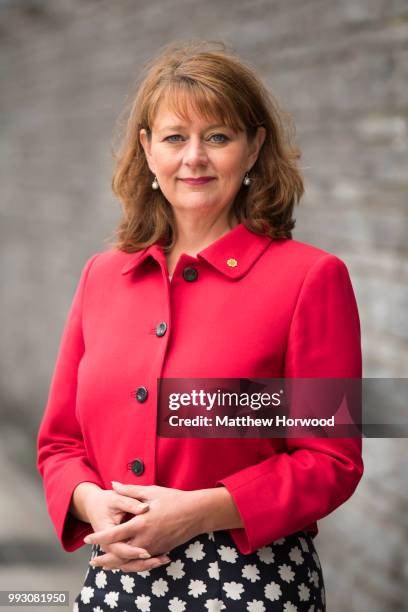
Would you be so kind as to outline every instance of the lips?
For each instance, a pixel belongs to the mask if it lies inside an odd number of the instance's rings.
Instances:
[[[192,185],[202,185],[214,180],[214,177],[200,177],[202,178],[192,179],[188,178],[184,179],[179,179],[186,183]]]

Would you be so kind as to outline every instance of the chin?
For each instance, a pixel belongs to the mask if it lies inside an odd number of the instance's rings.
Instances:
[[[185,201],[181,204],[173,206],[174,210],[184,210],[182,211],[188,210],[205,211],[203,210],[213,209],[215,210],[219,208],[215,202],[203,201],[199,202],[195,201],[185,202]]]

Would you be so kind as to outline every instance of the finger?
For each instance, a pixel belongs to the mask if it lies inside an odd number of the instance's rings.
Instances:
[[[136,559],[138,558],[145,559],[152,558],[150,554],[146,549],[133,544],[123,542],[120,542],[109,545],[109,552],[110,552],[126,561],[130,559]]]
[[[88,563],[94,568],[113,569],[119,568],[122,564],[127,562],[128,560],[115,555],[109,552],[105,554],[97,556]]]
[[[165,555],[160,555],[156,557],[152,557],[148,561],[136,559],[130,559],[132,560],[125,559],[111,553],[97,556],[88,563],[94,568],[100,568],[108,570],[125,568],[124,571],[145,571],[169,562],[170,558]]]
[[[141,514],[145,512],[149,509],[149,504],[145,503],[142,503],[135,499],[127,496],[121,495],[117,495],[114,503],[117,508],[125,512],[136,515]]]
[[[135,518],[128,521],[104,530],[97,531],[91,534],[89,534],[84,538],[84,542],[88,544],[98,544],[103,546],[105,544],[111,544],[122,540],[126,540],[135,536]]]
[[[148,487],[141,485],[133,485],[120,483],[116,481],[111,481],[113,490],[123,495],[126,495],[144,501],[148,499],[148,490],[147,492]]]
[[[157,557],[153,557],[149,560],[143,561],[135,560],[125,563],[119,567],[120,570],[126,572],[139,572],[148,571],[166,564],[170,562],[171,558],[161,555]]]

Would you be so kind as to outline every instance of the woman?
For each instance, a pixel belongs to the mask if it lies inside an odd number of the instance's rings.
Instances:
[[[157,378],[320,378],[361,377],[360,327],[357,308],[346,265],[333,254],[292,239],[293,209],[304,189],[297,165],[298,152],[290,142],[284,118],[254,70],[230,52],[201,42],[168,45],[152,62],[133,100],[113,180],[113,190],[123,203],[124,213],[113,249],[93,255],[84,267],[66,324],[46,408],[38,437],[38,468],[44,480],[48,508],[62,546],[68,552],[92,542],[91,565],[74,605],[74,610],[125,610],[186,612],[190,610],[325,611],[323,576],[313,539],[318,531],[316,521],[334,510],[352,495],[362,475],[361,440],[348,438],[169,438],[157,436]]]

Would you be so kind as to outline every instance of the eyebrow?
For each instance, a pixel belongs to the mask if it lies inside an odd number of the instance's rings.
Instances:
[[[165,131],[172,130],[180,130],[185,129],[186,126],[182,125],[170,125],[172,126],[167,126],[158,131],[158,133],[161,133]],[[205,129],[211,129],[220,127],[224,128],[229,127],[223,124],[212,124]]]

